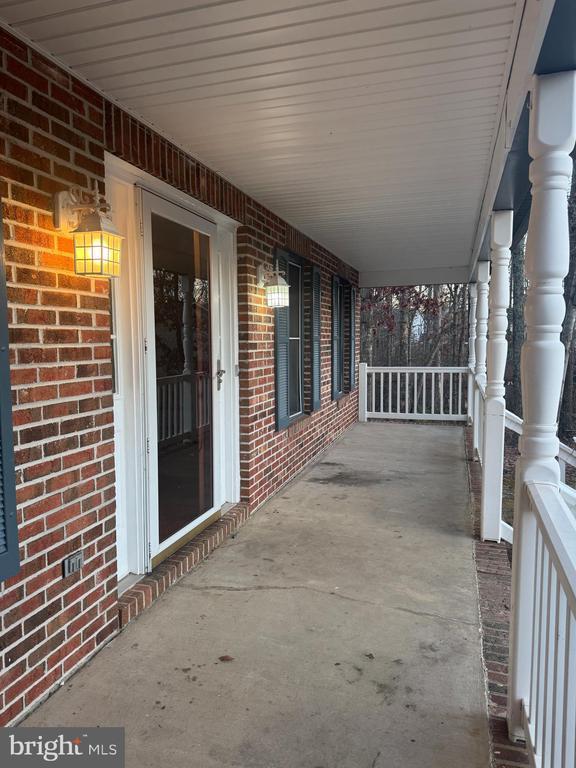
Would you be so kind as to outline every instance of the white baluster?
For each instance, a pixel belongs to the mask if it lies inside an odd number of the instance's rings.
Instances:
[[[564,363],[564,347],[559,338],[564,317],[563,282],[569,266],[569,239],[567,201],[572,171],[571,153],[576,140],[576,71],[535,77],[532,93],[529,139],[529,152],[533,160],[530,167],[530,179],[532,183],[532,202],[526,252],[526,275],[528,283],[526,306],[526,338],[521,355],[521,374],[524,423],[516,472],[514,530],[514,543],[508,719],[510,738],[523,739],[522,703],[530,704],[530,675],[532,647],[536,521],[527,495],[526,482],[537,481],[558,486],[560,478],[557,457],[559,446],[556,423]]]
[[[440,414],[443,415],[444,413],[444,374],[442,371],[440,374]]]
[[[409,411],[410,396],[409,387],[409,375],[407,371],[404,376],[405,386],[405,414],[408,415]]]

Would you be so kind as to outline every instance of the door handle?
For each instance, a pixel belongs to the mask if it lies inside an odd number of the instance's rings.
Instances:
[[[227,372],[223,369],[219,369],[216,371],[217,385],[218,390],[220,390],[222,383],[223,375]]]

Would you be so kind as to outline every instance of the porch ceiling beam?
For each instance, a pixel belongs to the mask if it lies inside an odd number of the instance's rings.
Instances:
[[[524,107],[534,71],[556,0],[526,0],[516,45],[516,49],[501,113],[489,171],[474,241],[469,276],[473,273],[486,233],[508,154]]]
[[[397,269],[370,271],[359,271],[359,287],[364,288],[372,288],[401,285],[405,286],[468,282],[468,267],[443,266],[445,267],[433,267],[425,268],[417,267],[406,269]]]

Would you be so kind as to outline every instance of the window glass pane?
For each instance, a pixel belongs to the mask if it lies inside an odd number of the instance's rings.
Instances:
[[[290,287],[289,324],[289,410],[290,416],[298,414],[302,411],[301,329],[302,273],[300,266],[289,262],[288,275]]]
[[[289,391],[290,416],[295,415],[301,412],[301,388],[300,384],[301,376],[301,348],[299,339],[290,339],[290,346],[289,350],[290,358],[289,370],[290,376]]]
[[[340,358],[339,371],[339,391],[343,392],[344,357],[343,353],[344,347],[344,330],[345,326],[344,315],[344,287],[340,284],[339,291],[339,314],[340,336],[340,345],[339,354]]]
[[[301,297],[301,271],[298,265],[290,263],[288,271],[288,281],[290,286],[289,293],[289,304],[290,322],[289,335],[291,338],[300,337],[300,315],[301,309],[300,305]]]
[[[153,214],[152,232],[158,448],[158,495],[160,540],[163,541],[212,508],[212,435],[210,305],[209,269],[210,261],[210,244],[208,236]]]
[[[118,394],[118,362],[117,339],[116,329],[117,323],[117,308],[115,287],[112,283],[110,287],[110,314],[111,326],[110,330],[112,361],[112,390],[114,394]]]

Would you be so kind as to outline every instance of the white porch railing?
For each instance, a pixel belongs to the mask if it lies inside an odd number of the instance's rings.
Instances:
[[[158,443],[164,443],[184,433],[184,389],[186,377],[182,375],[158,378],[156,382],[157,394],[157,421]]]
[[[562,482],[565,483],[566,477],[566,466],[576,467],[576,446],[572,448],[560,442],[558,460],[560,467],[560,474]],[[519,435],[521,435],[523,430],[523,420],[515,414],[507,410],[505,424],[506,428],[509,429]]]
[[[480,463],[483,463],[484,442],[485,422],[485,409],[484,405],[486,397],[485,388],[483,384],[471,373],[473,384],[474,399],[473,422],[473,445],[474,451]]]
[[[529,553],[534,563],[532,590],[534,598],[531,626],[520,628],[529,634],[532,649],[530,674],[529,699],[523,701],[524,730],[529,751],[537,768],[573,768],[576,764],[576,518],[557,489],[551,485],[534,483],[526,485],[530,501],[530,514],[534,516],[535,536],[526,544],[534,550]]]
[[[204,372],[193,372],[195,373],[158,378],[156,382],[157,402],[157,438],[159,444],[168,444],[184,434],[188,433],[193,429],[198,429],[208,426],[211,422],[211,399],[210,395],[211,379],[209,374]]]
[[[468,413],[468,388],[467,383],[468,369],[463,367],[369,367],[361,362],[360,367],[360,420],[375,419],[430,420],[466,422]]]

